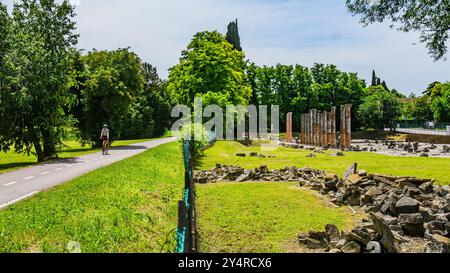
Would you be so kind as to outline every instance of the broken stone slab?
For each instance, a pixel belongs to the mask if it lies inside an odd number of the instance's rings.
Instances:
[[[422,214],[418,213],[412,213],[408,214],[400,214],[398,218],[400,224],[417,224],[421,225],[425,222],[424,221]]]
[[[395,210],[396,214],[400,215],[401,214],[415,213],[419,212],[419,202],[416,200],[410,197],[403,197],[397,202],[395,206]]]
[[[431,242],[427,245],[426,252],[429,253],[450,253],[450,238],[445,237],[440,235],[433,235],[431,238]]]
[[[397,185],[398,184],[392,181],[393,180],[388,179],[385,177],[377,175],[375,175],[374,177],[373,175],[373,180],[378,181],[376,182],[380,182],[392,187],[396,187]]]
[[[400,245],[401,241],[401,238],[399,238],[390,230],[389,225],[385,222],[384,215],[380,213],[371,213],[370,216],[372,220],[374,225],[374,229],[382,236],[380,242],[384,248],[385,249],[389,252],[392,253],[397,253],[401,251]]]
[[[344,246],[343,246],[341,250],[343,253],[350,254],[354,254],[361,253],[362,247],[361,249],[361,245],[358,242],[354,241],[350,241],[346,242]]]
[[[327,241],[332,245],[336,245],[339,241],[341,239],[340,236],[339,230],[337,226],[332,224],[329,224],[325,226],[325,232]]]
[[[248,170],[247,170],[235,180],[237,181],[235,182],[242,182],[251,180],[252,174],[252,172]]]
[[[400,178],[395,181],[397,184],[404,183],[410,183],[415,185],[418,186],[422,185],[424,183],[430,182],[433,180],[431,179],[423,179],[412,177],[402,177],[404,178]]]
[[[357,174],[351,174],[353,175],[349,175],[345,181],[347,182],[344,182],[348,185],[356,185],[362,182],[364,177],[361,176]]]
[[[426,193],[432,193],[433,191],[434,185],[435,181],[429,181],[431,182],[426,182],[419,186],[419,189]]]
[[[312,249],[324,249],[328,247],[328,246],[327,242],[320,240],[315,239],[310,237],[309,236],[306,240],[306,244],[307,248]]]

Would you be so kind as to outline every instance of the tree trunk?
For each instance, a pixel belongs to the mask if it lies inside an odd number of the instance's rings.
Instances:
[[[34,144],[35,149],[38,161],[39,162],[43,162],[45,157],[45,156],[42,150],[41,143],[40,145],[39,141],[35,141]]]
[[[43,132],[43,138],[44,136],[43,144],[43,148],[44,160],[47,160],[55,156],[56,154],[56,150],[55,143],[53,140],[53,138],[49,132]]]

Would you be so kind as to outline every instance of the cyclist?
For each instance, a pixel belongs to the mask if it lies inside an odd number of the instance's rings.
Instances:
[[[102,140],[102,154],[104,155],[108,155],[109,141],[109,131],[108,126],[109,125],[105,124],[103,126],[103,130],[102,128],[101,133],[100,139]]]

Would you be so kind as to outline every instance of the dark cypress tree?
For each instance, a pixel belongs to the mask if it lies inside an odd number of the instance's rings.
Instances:
[[[390,91],[389,90],[385,81],[383,80],[381,84],[384,88],[386,91]]]
[[[381,85],[381,80],[382,79],[378,78],[376,80],[376,85]]]
[[[237,18],[236,21],[228,23],[228,30],[226,35],[226,39],[229,43],[233,45],[234,49],[239,50],[237,51],[242,51],[239,34],[238,27],[238,22]]]
[[[376,86],[377,85],[376,82],[377,84],[377,79],[375,71],[373,69],[372,77],[372,81],[371,86]]]

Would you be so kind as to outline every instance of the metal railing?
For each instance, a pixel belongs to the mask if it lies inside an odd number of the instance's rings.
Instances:
[[[185,172],[185,183],[183,199],[178,202],[178,216],[177,239],[177,246],[176,253],[197,253],[197,237],[195,209],[195,186],[193,178],[193,141],[183,141],[183,153]]]
[[[414,134],[437,135],[450,135],[450,123],[446,123],[442,122],[437,123],[433,122],[417,121],[411,120],[413,121],[402,120],[404,121],[399,121],[395,123],[396,131],[406,133]]]

